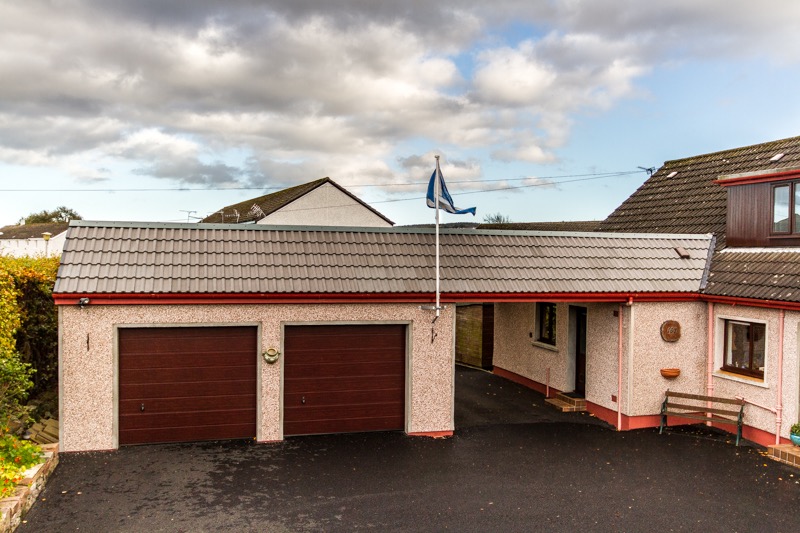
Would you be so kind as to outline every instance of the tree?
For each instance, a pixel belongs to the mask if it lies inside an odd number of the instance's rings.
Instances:
[[[509,217],[498,212],[499,213],[489,214],[484,217],[483,222],[489,224],[504,224],[511,223],[511,219]]]
[[[31,214],[20,220],[20,224],[52,223],[53,222],[68,222],[71,220],[80,220],[83,218],[75,211],[65,206],[58,206],[55,210],[51,211],[44,210],[40,212]]]

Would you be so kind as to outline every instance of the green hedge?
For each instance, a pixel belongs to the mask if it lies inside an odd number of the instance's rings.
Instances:
[[[58,257],[0,257],[0,420],[21,415],[20,408],[29,393],[37,394],[48,390],[57,384],[57,312],[51,296],[59,263]]]

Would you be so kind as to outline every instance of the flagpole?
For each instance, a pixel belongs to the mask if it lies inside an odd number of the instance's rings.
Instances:
[[[435,244],[436,252],[435,261],[436,277],[435,286],[436,294],[435,308],[437,319],[440,315],[440,252],[439,231],[440,215],[439,206],[441,173],[439,165],[439,160],[440,156],[436,154],[436,175],[434,187],[435,209]]]

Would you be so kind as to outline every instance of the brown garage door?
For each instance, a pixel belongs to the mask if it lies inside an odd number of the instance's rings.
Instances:
[[[256,405],[257,330],[253,327],[193,327],[175,328],[119,329],[119,445],[255,437]]]
[[[284,435],[298,435],[404,429],[405,415],[405,347],[406,327],[402,325],[326,325],[322,326],[286,326],[284,337]]]

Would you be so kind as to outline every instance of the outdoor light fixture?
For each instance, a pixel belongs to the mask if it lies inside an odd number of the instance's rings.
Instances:
[[[45,243],[45,256],[49,255],[48,254],[48,240],[49,242],[51,235],[52,237],[52,233],[48,232],[44,232],[43,234],[42,232],[42,237]]]
[[[90,299],[85,297],[78,299],[78,304],[81,309],[82,309],[88,305],[89,305],[90,301]]]

